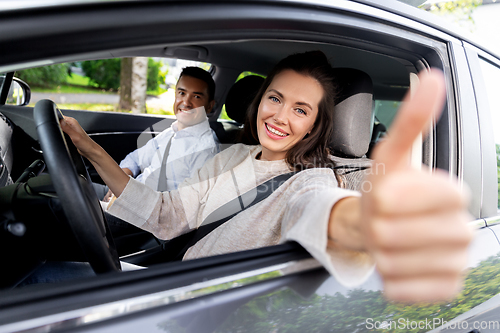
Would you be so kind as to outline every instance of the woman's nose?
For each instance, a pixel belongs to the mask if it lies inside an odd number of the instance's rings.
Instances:
[[[280,107],[274,115],[273,118],[274,121],[279,124],[287,124],[286,109],[285,107]]]

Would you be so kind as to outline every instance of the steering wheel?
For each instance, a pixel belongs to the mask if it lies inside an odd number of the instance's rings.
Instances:
[[[38,136],[45,160],[51,175],[52,182],[59,199],[68,222],[73,233],[92,268],[96,274],[117,271],[121,270],[116,249],[99,201],[93,188],[86,168],[81,156],[69,137],[62,132],[59,121],[63,116],[55,103],[49,100],[41,100],[34,106],[34,118]]]

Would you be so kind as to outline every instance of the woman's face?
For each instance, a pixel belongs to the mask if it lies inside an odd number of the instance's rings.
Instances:
[[[277,160],[284,159],[288,150],[289,150],[305,137],[312,129],[318,113],[318,106],[323,96],[323,88],[314,78],[300,74],[292,70],[285,70],[276,75],[262,97],[258,110],[257,121],[257,130],[259,141],[262,146],[262,160]]]

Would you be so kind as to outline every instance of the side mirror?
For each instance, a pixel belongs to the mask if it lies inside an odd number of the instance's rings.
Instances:
[[[14,77],[8,93],[7,100],[6,104],[12,105],[23,106],[28,105],[30,101],[31,97],[31,90],[28,84],[18,78]]]

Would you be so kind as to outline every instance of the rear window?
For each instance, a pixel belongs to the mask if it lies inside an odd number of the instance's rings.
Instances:
[[[381,123],[387,128],[389,128],[402,102],[398,101],[384,100],[374,100],[374,113],[377,120]]]

